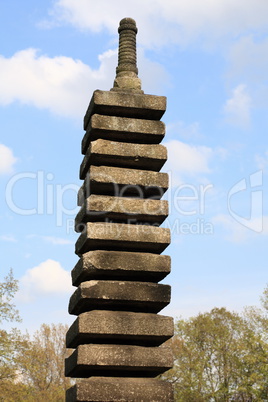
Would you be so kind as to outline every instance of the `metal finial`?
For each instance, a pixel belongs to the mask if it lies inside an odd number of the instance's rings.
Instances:
[[[138,71],[136,61],[136,35],[138,30],[136,26],[136,22],[131,18],[125,18],[120,21],[120,24],[118,29],[119,35],[119,44],[118,61],[118,65],[116,69],[116,76],[112,90],[128,90],[134,92],[141,92],[141,81],[138,77]]]

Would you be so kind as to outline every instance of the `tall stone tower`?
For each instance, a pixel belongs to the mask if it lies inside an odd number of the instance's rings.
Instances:
[[[77,288],[70,299],[69,313],[78,316],[67,333],[66,346],[75,349],[65,362],[66,376],[78,378],[76,385],[67,391],[67,401],[113,401],[162,402],[173,401],[172,384],[155,378],[173,366],[173,357],[170,348],[162,344],[173,335],[173,318],[158,314],[170,301],[170,286],[158,283],[170,272],[170,257],[161,254],[170,243],[169,229],[159,227],[168,215],[168,202],[161,199],[168,187],[168,177],[166,173],[159,172],[167,158],[166,148],[160,144],[165,134],[165,126],[160,120],[166,109],[166,97],[143,94],[136,64],[136,22],[130,18],[125,18],[119,23],[119,55],[114,86],[110,91],[95,90],[84,119],[84,128],[86,132],[82,141],[82,153],[84,157],[80,169],[80,177],[84,182],[78,194],[78,203],[81,207],[76,219],[76,230],[81,233],[77,241],[75,253],[81,258],[72,271],[72,282]]]

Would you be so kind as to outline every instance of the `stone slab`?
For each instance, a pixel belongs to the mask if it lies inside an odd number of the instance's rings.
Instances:
[[[92,194],[97,194],[117,196],[123,197],[124,196],[134,196],[138,198],[149,198],[160,199],[168,188],[168,174],[143,170],[130,169],[102,166],[91,166],[87,177],[78,193],[78,205],[82,205],[85,199]]]
[[[108,221],[114,221],[132,224],[143,223],[157,226],[161,225],[168,215],[168,201],[163,200],[140,199],[121,197],[106,196],[91,194],[85,201],[77,215],[75,221],[75,227],[77,232],[82,232],[85,222]]]
[[[87,129],[82,141],[82,153],[85,154],[90,143],[90,142],[100,138],[103,139],[115,141],[120,141],[128,143],[155,144],[159,144],[163,139],[165,135],[165,124],[161,121],[150,120],[130,118],[123,117],[109,116],[94,114],[90,119]]]
[[[65,361],[65,376],[72,377],[82,378],[101,375],[99,376],[146,377],[154,377],[164,372],[173,366],[173,356],[170,347],[146,347],[130,345],[118,345],[88,344],[86,345],[79,345]]]
[[[139,94],[117,93],[110,91],[95,90],[84,118],[84,129],[86,130],[91,117],[94,113],[105,115],[124,117],[131,117],[154,120],[160,120],[166,109],[166,97],[162,96],[149,95]]]
[[[97,250],[93,250],[83,254],[71,272],[73,286],[78,286],[81,282],[95,279],[118,280],[132,280],[139,281],[158,282],[165,278],[170,273],[171,265],[171,261],[170,256],[147,253],[128,252],[120,251]]]
[[[77,381],[76,385],[67,390],[66,395],[66,402],[112,402],[121,402],[125,401],[132,402],[174,402],[174,394],[173,387],[171,383],[156,379],[144,378],[132,378],[110,377],[90,377],[92,378]]]
[[[82,282],[72,295],[69,302],[69,314],[78,315],[85,312],[97,309],[104,310],[125,311],[152,313],[157,313],[170,303],[170,285],[158,284],[147,282],[114,281],[102,280],[92,280],[90,281]]]
[[[80,168],[80,179],[85,179],[86,175],[88,172],[90,165],[98,166],[103,165],[117,167],[130,168],[155,171],[160,171],[167,158],[167,151],[166,147],[160,144],[129,144],[121,142],[110,141],[101,139],[99,139],[90,143]]]
[[[119,311],[93,310],[79,315],[67,332],[66,337],[66,348],[75,348],[80,344],[100,343],[109,344],[133,344],[143,346],[159,346],[173,336],[174,332],[173,318],[156,314]]]
[[[143,225],[137,225],[102,222],[89,222],[85,224],[84,230],[79,237],[75,246],[75,251],[78,256],[84,253],[95,249],[110,250],[143,252],[162,253],[170,243],[170,230],[166,228]]]

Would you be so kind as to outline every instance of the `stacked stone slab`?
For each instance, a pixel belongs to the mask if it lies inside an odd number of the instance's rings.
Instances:
[[[76,244],[76,253],[80,258],[72,272],[72,282],[77,288],[70,299],[69,313],[78,316],[66,334],[66,347],[74,349],[65,364],[66,376],[78,378],[76,385],[67,391],[67,401],[173,401],[172,384],[155,378],[173,366],[172,350],[163,343],[173,336],[173,318],[158,314],[170,301],[170,286],[158,283],[170,272],[170,257],[161,254],[170,243],[169,229],[159,227],[168,215],[168,202],[161,199],[168,187],[168,175],[159,171],[167,159],[166,148],[160,144],[165,134],[165,126],[160,120],[166,109],[166,97],[143,94],[137,73],[136,60],[136,22],[127,17],[119,23],[119,59],[114,87],[109,91],[98,90],[94,92],[84,119],[84,128],[86,132],[82,141],[82,152],[84,156],[80,169],[80,178],[84,181],[78,195],[78,203],[81,207],[75,222],[76,231],[81,232]]]

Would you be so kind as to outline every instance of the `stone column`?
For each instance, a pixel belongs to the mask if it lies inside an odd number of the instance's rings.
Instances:
[[[121,401],[168,402],[173,401],[172,384],[155,378],[173,366],[173,357],[170,348],[162,344],[173,336],[173,318],[158,314],[170,301],[170,285],[158,284],[170,271],[170,256],[161,254],[170,243],[169,229],[159,227],[168,215],[168,204],[162,197],[168,187],[168,177],[166,173],[159,172],[167,158],[166,148],[160,144],[165,134],[165,125],[160,120],[166,109],[166,97],[143,94],[136,64],[136,22],[130,18],[125,18],[120,23],[119,29],[120,39],[118,64],[114,86],[110,91],[95,90],[84,119],[85,136],[82,140],[82,153],[84,157],[80,169],[80,177],[84,182],[78,194],[78,203],[81,207],[75,222],[76,230],[81,233],[76,243],[75,252],[80,258],[72,272],[73,285],[77,287],[70,299],[69,313],[78,316],[66,334],[66,347],[75,349],[65,363],[66,376],[78,378],[76,385],[67,391],[67,401]]]
[[[136,35],[138,31],[136,26],[136,22],[131,18],[124,18],[120,23],[118,30],[119,36],[118,66],[116,69],[116,77],[114,82],[114,86],[112,90],[120,90],[124,89],[131,90],[136,92],[144,93],[141,89],[141,82],[137,75],[138,71],[136,61]]]

